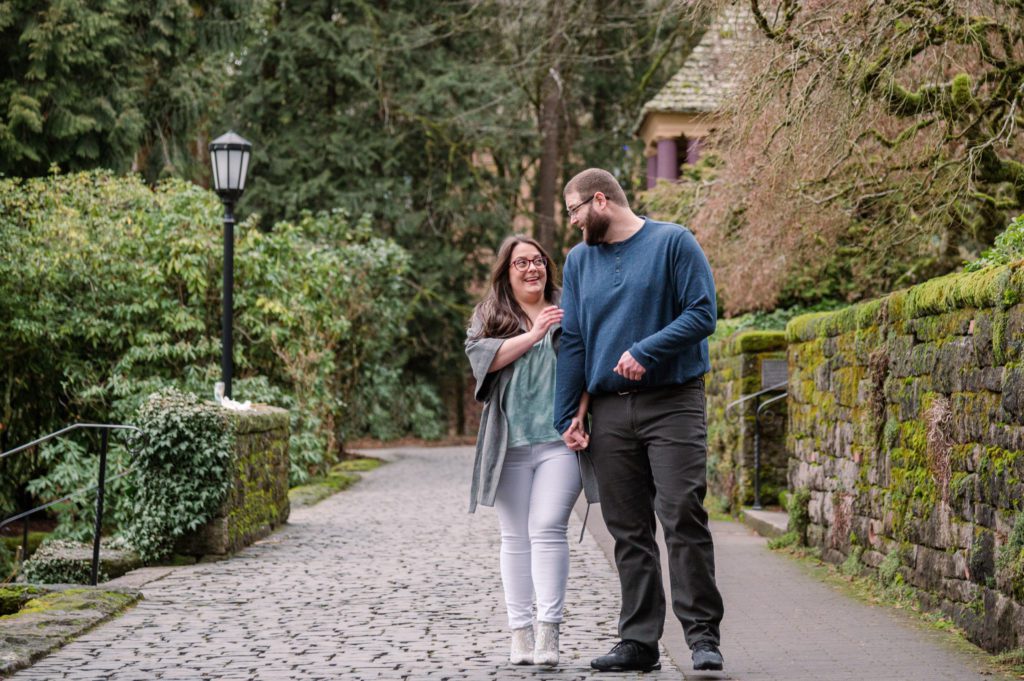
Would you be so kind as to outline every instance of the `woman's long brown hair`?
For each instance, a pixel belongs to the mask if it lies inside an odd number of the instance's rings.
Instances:
[[[516,246],[523,243],[534,246],[547,261],[544,301],[553,302],[557,288],[554,282],[556,274],[551,258],[541,245],[533,239],[525,236],[514,235],[505,239],[498,251],[496,260],[491,272],[489,290],[487,294],[474,310],[474,317],[480,321],[480,331],[476,337],[499,338],[508,338],[521,334],[521,327],[526,320],[526,315],[516,300],[509,279],[509,271],[511,266],[512,254]]]

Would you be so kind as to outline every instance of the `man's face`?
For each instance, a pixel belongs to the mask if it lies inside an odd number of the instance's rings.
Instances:
[[[606,204],[603,194],[598,193],[589,197],[582,197],[575,192],[566,196],[566,205],[571,225],[582,228],[585,243],[589,246],[597,245],[603,242],[610,225],[610,217],[604,209]]]

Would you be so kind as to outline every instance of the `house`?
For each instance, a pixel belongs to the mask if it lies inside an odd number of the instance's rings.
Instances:
[[[701,155],[702,142],[720,121],[723,105],[734,89],[740,73],[741,56],[753,43],[758,30],[748,5],[736,3],[725,8],[710,25],[681,68],[655,96],[645,104],[634,132],[644,140],[644,152],[647,159],[647,188],[653,187],[660,178],[673,181],[679,178],[680,164],[695,164]]]

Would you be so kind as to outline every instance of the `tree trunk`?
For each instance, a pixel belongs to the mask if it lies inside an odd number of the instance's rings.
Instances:
[[[564,42],[562,28],[564,13],[562,3],[558,0],[550,0],[547,8],[549,36],[547,40],[547,57],[546,62],[549,66],[541,81],[541,92],[538,124],[541,137],[541,151],[535,196],[536,238],[546,251],[555,255],[556,240],[555,235],[556,226],[555,211],[560,204],[561,190],[559,183],[561,172],[561,138],[563,130],[563,107],[564,95],[561,71],[563,59]]]

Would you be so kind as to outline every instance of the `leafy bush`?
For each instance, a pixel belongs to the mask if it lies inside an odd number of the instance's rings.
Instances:
[[[87,584],[91,582],[91,563],[81,560],[83,544],[67,540],[54,539],[45,541],[33,557],[24,563],[19,576],[21,580],[33,584]],[[98,571],[98,582],[106,581],[110,578],[101,567]]]
[[[93,546],[92,542],[79,542],[49,538],[43,542],[39,548],[21,567],[21,580],[35,584],[91,584]],[[100,554],[101,559],[98,568],[98,581],[106,581],[123,575],[140,565],[139,557],[118,538],[111,540],[102,540]]]
[[[841,573],[848,577],[852,577],[859,576],[863,570],[863,566],[861,562],[861,557],[863,553],[863,547],[853,545],[847,557],[840,567]]]
[[[810,524],[810,515],[809,511],[810,493],[808,489],[802,488],[795,491],[788,496],[788,530],[795,533],[799,545],[806,546],[807,542],[807,530]]]
[[[53,500],[80,490],[85,490],[97,484],[99,461],[95,448],[90,449],[78,439],[64,438],[51,441],[40,446],[39,461],[48,468],[48,473],[29,482],[26,488],[39,499]],[[104,503],[104,515],[107,526],[113,519],[122,518],[127,512],[124,506],[130,501],[133,491],[133,476],[115,478],[116,473],[128,468],[130,456],[124,446],[114,440],[121,432],[112,430],[108,455]],[[51,507],[50,511],[58,518],[58,524],[53,533],[53,538],[75,541],[91,541],[95,528],[96,492],[83,492],[64,503]]]
[[[134,465],[137,490],[131,505],[131,516],[122,533],[123,540],[145,561],[157,560],[170,553],[177,539],[201,526],[211,519],[226,498],[230,483],[228,471],[233,445],[233,432],[222,408],[211,403],[202,403],[196,396],[169,389],[151,396],[140,408],[135,424],[144,432],[136,436]]]
[[[0,354],[6,361],[0,376],[0,413],[5,441],[12,446],[76,421],[128,421],[148,395],[168,386],[208,396],[219,377],[222,237],[222,205],[213,193],[182,181],[168,181],[151,190],[137,178],[90,172],[26,180],[0,179],[0,339]],[[279,223],[269,234],[256,229],[256,217],[239,224],[236,257],[234,398],[269,401],[292,410],[292,482],[327,471],[347,438],[399,434],[437,435],[439,406],[434,391],[404,374],[406,327],[413,306],[408,277],[409,255],[392,241],[375,237],[368,219],[353,224],[343,213],[305,214],[295,223]],[[0,473],[0,500],[13,499],[29,480],[38,502],[51,500],[94,480],[97,434],[83,433],[68,441],[12,458]],[[74,538],[89,524],[88,499],[60,513],[75,526],[61,531]],[[128,496],[128,481],[123,494],[112,495],[111,521],[121,523],[125,513],[114,497]],[[112,451],[112,458],[123,459],[124,450]]]
[[[1017,515],[1015,523],[1006,544],[1000,549],[996,564],[997,569],[1004,574],[1009,586],[1010,593],[1019,600],[1024,600],[1024,511]]]
[[[996,237],[992,248],[985,250],[978,259],[969,263],[965,267],[965,271],[976,271],[989,266],[1006,264],[1024,259],[1024,214],[1013,219],[1004,231]]]
[[[900,569],[902,566],[902,553],[900,549],[894,549],[887,554],[878,567],[878,576],[879,580],[884,586],[889,587],[900,586],[903,582],[903,578]]]

